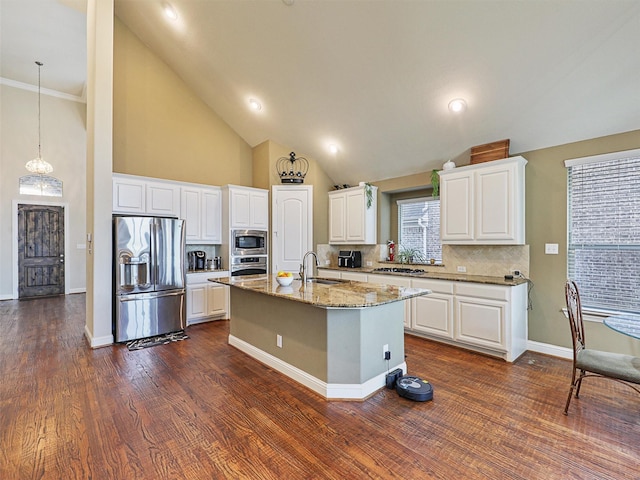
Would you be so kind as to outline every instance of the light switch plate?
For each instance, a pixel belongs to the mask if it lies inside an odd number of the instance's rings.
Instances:
[[[558,254],[559,252],[557,243],[546,243],[545,246],[545,254]]]

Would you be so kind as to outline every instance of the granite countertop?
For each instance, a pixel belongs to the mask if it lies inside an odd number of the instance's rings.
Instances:
[[[225,273],[229,274],[227,269],[202,269],[196,270],[188,269],[186,273],[189,274],[195,274],[214,273],[212,274],[221,273]]]
[[[209,281],[215,282],[268,295],[300,302],[323,308],[358,308],[371,307],[404,300],[414,297],[429,294],[430,290],[424,289],[373,284],[361,282],[339,280],[335,283],[327,284],[308,282],[304,285],[300,279],[294,279],[291,286],[285,287],[278,285],[275,275],[250,275],[238,277],[228,277],[209,279]]]
[[[473,275],[439,272],[438,273],[437,268],[433,271],[426,271],[422,273],[404,273],[376,271],[371,267],[361,268],[349,268],[333,266],[319,266],[318,269],[323,269],[350,272],[357,272],[367,274],[400,276],[419,279],[429,279],[490,284],[506,286],[516,286],[527,282],[526,278],[515,278],[507,281],[504,277]],[[411,265],[401,265],[400,268],[423,269],[430,266],[426,265],[413,264]]]

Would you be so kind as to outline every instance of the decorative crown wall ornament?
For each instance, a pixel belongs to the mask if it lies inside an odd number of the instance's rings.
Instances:
[[[290,158],[284,157],[279,158],[276,164],[278,175],[281,179],[281,183],[292,183],[299,184],[303,183],[309,167],[309,163],[307,159],[300,157],[296,158],[295,152],[291,152],[288,157]]]

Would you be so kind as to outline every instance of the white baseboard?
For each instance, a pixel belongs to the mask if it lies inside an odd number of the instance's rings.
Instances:
[[[113,335],[109,335],[101,337],[92,337],[92,336],[87,326],[85,324],[84,333],[86,338],[90,344],[91,348],[97,348],[106,346],[114,344],[114,339]]]
[[[527,350],[567,359],[573,359],[573,353],[572,349],[564,347],[529,340],[527,342]]]
[[[240,350],[246,354],[294,380],[310,389],[328,399],[338,399],[363,400],[378,390],[386,385],[385,379],[386,373],[383,373],[361,384],[329,384],[278,358],[236,337],[229,335],[229,344]],[[405,374],[407,370],[405,361],[391,369],[401,368]]]
[[[75,294],[86,293],[86,288],[76,288],[74,289],[70,289],[68,293],[66,294]],[[0,294],[0,301],[17,299],[19,298],[15,297],[11,294]]]

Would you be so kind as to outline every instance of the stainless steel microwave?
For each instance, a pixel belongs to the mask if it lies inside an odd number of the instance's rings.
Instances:
[[[231,241],[231,255],[235,256],[256,255],[267,255],[267,240],[268,232],[259,230],[232,230]]]

